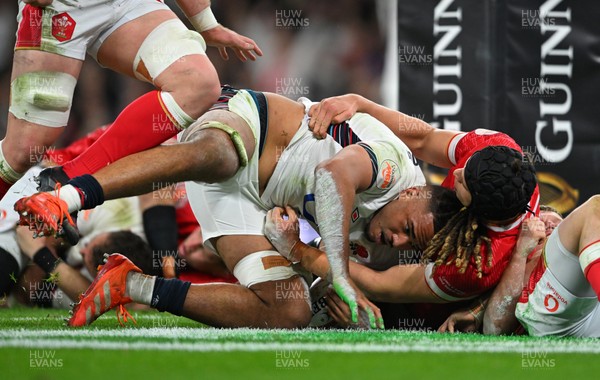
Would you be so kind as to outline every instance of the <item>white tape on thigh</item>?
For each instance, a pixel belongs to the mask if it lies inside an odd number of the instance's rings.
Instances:
[[[206,43],[202,37],[198,32],[187,29],[183,23],[178,19],[173,19],[164,22],[155,28],[146,38],[140,47],[135,57],[133,64],[133,72],[138,79],[152,82],[171,64],[185,56],[196,54],[205,55]],[[148,73],[140,72],[138,69],[142,62]]]
[[[596,242],[588,246],[580,253],[579,258],[580,265],[584,273],[587,276],[588,267],[593,263],[600,259],[600,242]]]
[[[287,279],[297,274],[291,267],[291,263],[276,251],[260,251],[251,254],[241,259],[233,269],[233,275],[237,278],[241,285],[248,287],[258,283]]]
[[[60,72],[49,72],[42,71],[25,73],[15,78],[11,84],[11,95],[9,111],[17,118],[40,125],[51,127],[63,127],[67,125],[72,103],[73,94],[77,81],[72,75]]]

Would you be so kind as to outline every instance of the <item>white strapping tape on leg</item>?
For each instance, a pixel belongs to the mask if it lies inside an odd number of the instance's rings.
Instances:
[[[173,19],[164,22],[155,28],[146,38],[140,47],[135,57],[133,64],[133,72],[138,79],[152,82],[171,64],[185,56],[196,54],[205,55],[206,44],[203,38],[198,32],[187,29],[183,23],[178,19]],[[138,68],[142,61],[147,71],[148,78],[145,73],[139,71]]]
[[[25,173],[19,173],[14,170],[7,161],[5,157],[3,152],[2,145],[4,140],[0,140],[0,178],[6,182],[13,184],[17,182]]]
[[[67,125],[72,103],[73,94],[77,81],[72,75],[60,72],[52,72],[41,71],[37,72],[30,72],[22,74],[15,78],[11,84],[11,95],[9,111],[17,118],[40,125],[50,127],[63,127]]]
[[[251,254],[241,259],[233,269],[233,275],[237,278],[241,285],[248,287],[258,283],[287,279],[297,274],[291,266],[291,262],[286,259],[276,251],[260,251]]]
[[[185,129],[191,125],[195,120],[184,111],[177,103],[171,94],[167,92],[161,91],[159,94],[161,99],[164,106],[168,111],[171,116],[177,124],[178,129]]]
[[[589,265],[596,261],[600,259],[600,241],[599,241],[592,244],[587,247],[580,253],[579,257],[579,261],[582,269],[585,274]]]

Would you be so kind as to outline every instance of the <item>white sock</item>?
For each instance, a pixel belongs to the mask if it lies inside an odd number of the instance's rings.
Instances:
[[[61,187],[59,191],[52,191],[51,193],[67,203],[69,212],[79,211],[82,207],[80,194],[78,190],[74,186],[70,185],[66,185]]]
[[[139,303],[147,305],[151,304],[152,295],[156,278],[155,276],[150,276],[139,273],[134,271],[130,271],[127,275],[126,282],[126,292],[133,301]]]

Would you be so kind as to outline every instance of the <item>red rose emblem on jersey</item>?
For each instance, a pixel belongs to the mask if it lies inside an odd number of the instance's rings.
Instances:
[[[64,12],[52,17],[52,34],[57,40],[61,42],[66,41],[71,39],[76,25],[76,23],[68,13]]]
[[[350,244],[350,248],[352,252],[353,255],[356,255],[363,258],[368,258],[369,254],[366,248],[359,244],[352,242]]]
[[[382,162],[380,171],[379,172],[376,183],[378,188],[384,190],[394,185],[396,181],[399,170],[398,165],[393,161],[387,159]]]

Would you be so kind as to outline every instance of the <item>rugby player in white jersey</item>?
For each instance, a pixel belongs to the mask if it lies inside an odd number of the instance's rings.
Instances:
[[[223,57],[227,58],[227,48],[232,48],[240,60],[255,59],[254,54],[263,55],[255,42],[220,25],[210,10],[210,0],[176,0],[197,31],[189,30],[162,1],[152,0],[20,0],[17,18],[18,25],[12,71],[7,133],[0,143],[0,198],[4,196],[12,185],[36,162],[31,157],[30,151],[45,151],[61,134],[68,122],[75,87],[87,52],[101,65],[115,71],[153,84],[157,88],[133,101],[117,118],[109,130],[93,148],[84,166],[76,160],[53,175],[73,177],[80,174],[93,172],[123,156],[158,145],[188,126],[214,102],[219,94],[219,81],[215,70],[205,53],[206,44],[219,47]],[[155,128],[157,119],[164,120],[164,127],[160,131]]]
[[[194,285],[174,279],[162,279],[138,274],[136,267],[119,255],[112,255],[76,308],[70,322],[72,326],[87,325],[112,307],[134,301],[215,326],[289,327],[306,326],[311,318],[307,286],[288,260],[282,257],[264,235],[265,215],[274,205],[290,205],[319,228],[325,244],[333,252],[332,265],[342,272],[349,253],[351,236],[357,229],[364,238],[365,231],[375,243],[386,242],[393,261],[398,261],[398,249],[424,246],[438,228],[461,207],[453,192],[437,188],[426,188],[424,178],[410,151],[388,128],[367,114],[357,114],[349,122],[331,126],[328,137],[317,140],[308,128],[307,110],[313,104],[305,99],[295,102],[278,95],[224,87],[218,103],[180,136],[181,143],[141,152],[118,161],[96,173],[74,178],[56,194],[40,193],[17,202],[16,208],[22,215],[21,222],[27,225],[34,215],[47,221],[44,233],[55,233],[60,220],[67,212],[95,207],[104,200],[148,192],[156,181],[196,181],[186,183],[188,197],[202,227],[205,242],[215,248],[241,285],[224,284]],[[338,273],[339,282],[334,281],[338,294],[353,306],[353,318],[357,321],[359,309],[367,313],[370,326],[383,327],[379,312],[345,276]],[[381,212],[371,219],[373,213],[387,204],[388,212]],[[97,306],[93,303],[96,296],[106,301]]]

